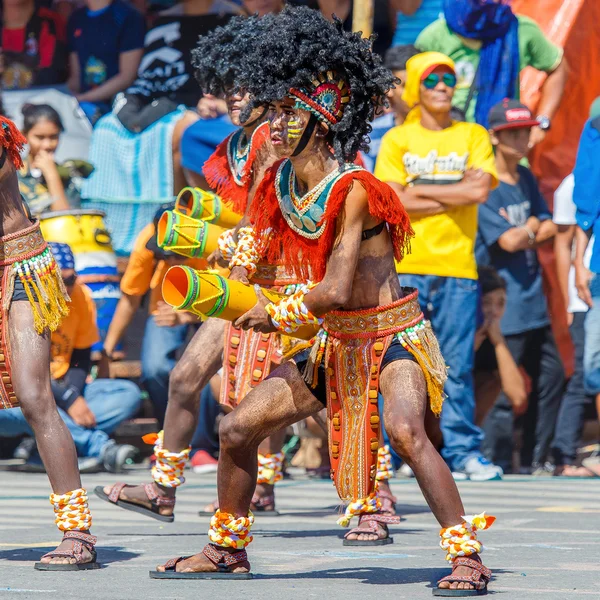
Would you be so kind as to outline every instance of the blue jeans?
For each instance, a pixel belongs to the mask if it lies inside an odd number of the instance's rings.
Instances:
[[[148,316],[142,345],[141,358],[142,375],[141,382],[148,393],[154,408],[155,415],[161,426],[164,421],[168,399],[168,387],[170,374],[177,361],[177,352],[185,342],[188,329],[188,325],[180,325],[172,327],[161,327],[156,324],[153,316]]]
[[[66,412],[59,408],[59,413],[66,424],[73,438],[79,457],[89,457],[100,458],[104,448],[110,441],[109,435],[124,421],[134,416],[140,408],[141,396],[138,386],[129,380],[111,379],[99,379],[86,386],[83,396],[96,419],[96,427],[89,429],[76,424]],[[0,410],[0,437],[15,437],[21,435],[34,435],[20,408]]]
[[[587,393],[593,395],[600,393],[600,275],[594,274],[590,286],[590,291],[593,301],[593,305],[586,314],[585,323],[585,337],[583,362],[584,374],[584,386]]]
[[[460,470],[469,458],[482,456],[480,448],[483,437],[482,430],[474,424],[475,402],[472,370],[474,362],[474,340],[476,328],[476,315],[478,299],[477,282],[470,279],[411,274],[399,276],[401,285],[416,288],[419,294],[419,301],[426,318],[430,320],[449,370],[445,391],[447,395],[441,417],[441,426],[444,442],[442,455],[452,470]]]

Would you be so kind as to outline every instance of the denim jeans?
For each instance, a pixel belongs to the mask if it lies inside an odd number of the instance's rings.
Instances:
[[[593,301],[593,305],[586,314],[585,324],[584,361],[584,384],[587,393],[594,396],[600,393],[600,276],[595,273],[590,284],[590,291]]]
[[[142,376],[141,381],[148,393],[154,408],[155,415],[162,428],[168,400],[168,392],[169,376],[177,361],[177,352],[185,343],[188,329],[188,325],[180,325],[172,327],[161,327],[156,324],[153,316],[149,316],[147,320],[142,344],[141,359]]]
[[[89,429],[76,424],[66,412],[59,408],[59,413],[66,424],[73,438],[79,457],[87,457],[100,458],[103,450],[110,440],[109,435],[124,421],[134,416],[140,408],[141,396],[138,386],[129,380],[111,379],[99,379],[86,386],[84,393],[85,400],[96,419],[96,427]],[[20,408],[0,410],[0,437],[15,437],[21,435],[34,435]]]
[[[449,370],[445,391],[447,395],[441,415],[441,426],[444,442],[442,455],[452,470],[460,470],[468,459],[481,456],[480,446],[483,436],[481,429],[474,424],[475,402],[473,381],[474,341],[476,326],[476,315],[478,299],[477,282],[470,279],[411,274],[399,276],[401,285],[416,288],[419,293],[419,301],[426,318],[430,320]]]
[[[528,409],[524,416],[520,418],[523,426],[523,446],[521,452],[521,465],[525,467],[542,465],[546,462],[549,453],[565,383],[564,369],[550,325],[544,327],[505,337],[508,348],[516,363],[523,366],[531,381]],[[485,456],[500,466],[506,471],[510,471],[512,464],[514,418],[511,404],[505,394],[501,393],[483,423],[485,438],[483,445]]]
[[[578,312],[573,314],[573,321],[570,327],[570,333],[575,352],[574,361],[574,371],[567,385],[560,407],[553,444],[552,444],[555,463],[559,465],[572,465],[576,463],[577,450],[583,430],[586,405],[593,402],[593,396],[586,394],[584,383],[583,361],[586,313]]]

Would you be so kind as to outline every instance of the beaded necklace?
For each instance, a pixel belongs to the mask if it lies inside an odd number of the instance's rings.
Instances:
[[[279,168],[276,177],[275,186],[278,202],[283,215],[290,228],[303,237],[310,239],[318,239],[322,234],[326,224],[321,222],[326,210],[330,195],[335,185],[340,178],[350,172],[362,169],[354,164],[348,163],[326,175],[316,186],[303,195],[298,194],[296,175],[290,160],[284,160]]]

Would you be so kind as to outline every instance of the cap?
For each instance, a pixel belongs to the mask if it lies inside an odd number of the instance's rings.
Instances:
[[[488,118],[489,126],[493,131],[497,131],[512,128],[520,128],[531,127],[539,125],[539,121],[534,117],[527,106],[515,99],[510,99],[506,98],[491,108]]]

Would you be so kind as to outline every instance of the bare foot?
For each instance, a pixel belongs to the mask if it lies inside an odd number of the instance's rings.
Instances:
[[[89,549],[85,544],[81,544],[82,548],[81,552],[83,558],[79,561],[74,557],[42,557],[39,562],[46,564],[55,564],[59,565],[74,564],[78,562],[81,564],[87,563],[92,561],[93,557]],[[77,539],[64,539],[55,550],[57,551],[66,552],[71,551]]]
[[[266,484],[257,484],[250,508],[254,512],[275,511],[274,490],[274,485]]]
[[[452,582],[442,581],[437,584],[439,589],[473,590],[476,587],[472,584],[464,582]],[[464,577],[468,577],[472,575],[474,571],[474,569],[465,566],[459,565],[452,571],[452,575]],[[482,562],[478,554],[469,555],[469,558],[477,561],[478,562]]]
[[[201,572],[216,572],[221,569],[211,561],[201,552],[178,562],[175,567],[175,571],[184,573]],[[233,573],[246,573],[250,571],[250,563],[247,561],[243,561],[230,570]],[[167,570],[164,565],[160,565],[155,569],[160,572],[164,572]],[[237,550],[233,549],[223,548],[219,547],[218,550],[229,552],[234,552]]]
[[[119,496],[119,500],[127,501],[152,510],[152,505],[144,488],[144,484],[124,487]],[[167,489],[160,486],[153,482],[152,485],[159,496],[173,498],[175,497],[175,490]],[[159,514],[165,516],[169,516],[173,514],[174,510],[174,506],[159,506]],[[113,486],[105,486],[103,490],[105,494],[109,495]]]

